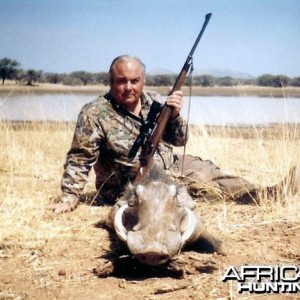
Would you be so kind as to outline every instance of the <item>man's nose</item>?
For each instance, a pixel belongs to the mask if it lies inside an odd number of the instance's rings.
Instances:
[[[129,90],[132,89],[132,85],[131,81],[127,81],[125,87],[125,88]]]

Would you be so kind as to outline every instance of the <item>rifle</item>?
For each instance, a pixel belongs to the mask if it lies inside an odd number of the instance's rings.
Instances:
[[[128,157],[131,159],[135,158],[137,152],[140,147],[142,147],[140,158],[140,165],[139,170],[135,178],[134,182],[139,182],[151,165],[153,160],[153,156],[156,150],[164,132],[171,114],[172,112],[172,108],[165,104],[162,106],[157,102],[154,101],[150,109],[147,119],[141,127],[140,132],[129,153]],[[205,17],[205,21],[199,34],[183,66],[168,96],[172,94],[176,91],[180,90],[184,83],[188,73],[192,65],[192,61],[194,52],[201,38],[212,15],[211,13],[207,13]]]

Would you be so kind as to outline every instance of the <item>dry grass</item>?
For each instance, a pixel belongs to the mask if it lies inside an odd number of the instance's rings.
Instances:
[[[127,297],[132,299],[235,299],[239,297],[234,286],[220,282],[220,277],[227,266],[249,263],[258,264],[300,264],[299,249],[300,245],[299,196],[287,196],[285,205],[267,200],[260,206],[244,206],[231,203],[199,203],[203,217],[208,227],[225,242],[228,253],[227,257],[221,257],[194,253],[182,254],[181,259],[188,258],[185,266],[188,270],[186,277],[180,281],[169,278],[147,278],[143,280],[132,280],[128,278],[116,278],[100,279],[92,275],[91,269],[99,264],[99,258],[109,247],[109,238],[106,230],[91,226],[105,217],[109,207],[94,207],[87,205],[81,205],[73,213],[62,215],[55,215],[45,210],[50,198],[59,194],[62,169],[66,153],[70,145],[74,127],[73,123],[13,123],[1,121],[0,126],[0,258],[0,299],[118,299]],[[278,125],[271,128],[247,128],[197,127],[191,128],[192,134],[187,148],[187,152],[213,161],[227,173],[243,176],[254,182],[267,185],[276,183],[286,174],[290,167],[299,161],[300,153],[300,128],[295,125]],[[203,267],[212,262],[215,271],[211,273],[195,271],[192,267],[195,261]],[[170,292],[156,294],[159,288],[165,285],[171,287]],[[93,175],[91,175],[86,191],[93,190]],[[271,239],[264,239],[267,234]],[[271,299],[283,299],[275,297]]]

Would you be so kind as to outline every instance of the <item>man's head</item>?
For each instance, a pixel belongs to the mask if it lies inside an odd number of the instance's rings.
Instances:
[[[109,70],[110,94],[114,97],[115,101],[126,106],[132,112],[136,106],[139,102],[143,89],[145,78],[145,67],[141,60],[135,57],[127,55],[122,55],[113,60]]]

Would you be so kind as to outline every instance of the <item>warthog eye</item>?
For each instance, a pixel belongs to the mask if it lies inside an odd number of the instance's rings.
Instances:
[[[129,207],[133,207],[137,205],[138,202],[136,197],[134,196],[132,196],[128,201],[128,205]]]

